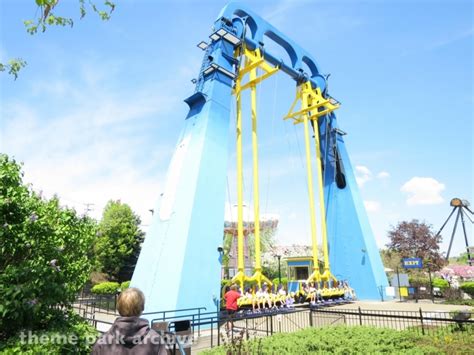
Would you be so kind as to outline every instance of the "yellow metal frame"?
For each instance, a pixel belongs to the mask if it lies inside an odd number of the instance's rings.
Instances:
[[[325,203],[324,198],[323,180],[321,160],[319,129],[315,129],[314,135],[316,152],[316,160],[319,198],[321,217],[322,242],[324,270],[321,275],[319,268],[319,254],[314,200],[313,183],[313,177],[311,159],[310,137],[309,128],[309,120],[315,121],[315,127],[318,127],[318,118],[328,114],[338,108],[340,104],[335,104],[324,98],[319,88],[314,89],[309,81],[297,86],[297,95],[284,119],[293,119],[294,124],[303,123],[304,127],[306,161],[310,210],[311,232],[313,260],[313,272],[306,282],[316,282],[333,280],[337,279],[331,274],[328,251]],[[299,101],[301,106],[299,111],[293,111]]]
[[[243,290],[244,281],[256,281],[260,288],[263,281],[271,285],[272,283],[262,272],[261,261],[260,220],[259,193],[258,156],[257,111],[257,97],[256,88],[259,83],[276,73],[279,69],[268,64],[264,59],[260,49],[252,51],[243,46],[235,55],[243,57],[244,64],[240,69],[236,79],[234,93],[236,97],[237,113],[237,121],[236,125],[237,137],[237,182],[238,222],[237,227],[238,231],[238,273],[232,278],[232,282],[238,282]],[[253,175],[254,193],[253,191],[254,205],[255,264],[255,272],[253,276],[249,277],[245,275],[244,254],[243,211],[243,170],[242,147],[242,124],[241,91],[251,88],[251,108],[252,130]],[[242,85],[243,77],[249,73],[249,78],[247,82]],[[257,74],[259,68],[265,72],[259,76]]]
[[[258,156],[257,111],[257,98],[256,89],[257,85],[278,71],[279,67],[273,67],[265,61],[260,49],[250,50],[245,47],[240,47],[236,52],[236,57],[241,57],[243,62],[235,82],[235,88],[233,92],[236,97],[237,113],[236,131],[237,137],[237,185],[238,219],[237,227],[238,243],[238,271],[231,281],[239,284],[243,288],[245,281],[256,281],[260,288],[263,281],[271,285],[271,281],[262,273],[261,262],[259,189]],[[322,244],[324,271],[320,274],[318,252],[319,254],[314,196],[310,140],[309,121],[313,120],[317,126],[318,118],[328,114],[338,108],[339,104],[332,103],[329,99],[324,98],[319,88],[314,89],[309,81],[297,86],[297,95],[284,119],[292,119],[294,124],[303,123],[304,127],[305,145],[310,212],[313,268],[313,272],[307,281],[326,282],[330,280],[336,280],[330,271],[327,237],[327,228],[325,218],[325,210],[319,129],[315,129],[314,137],[315,141],[319,199],[321,216]],[[243,212],[243,169],[242,146],[242,121],[241,92],[247,89],[251,89],[252,148],[253,161],[254,207],[255,261],[255,272],[252,277],[245,276],[244,251]],[[299,101],[301,105],[300,110],[293,111]],[[243,83],[245,75],[249,73],[247,82]],[[264,70],[262,75],[258,76],[258,69]]]

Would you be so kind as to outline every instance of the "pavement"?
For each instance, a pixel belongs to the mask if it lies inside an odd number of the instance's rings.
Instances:
[[[420,307],[423,312],[449,312],[455,310],[463,310],[467,309],[472,311],[473,307],[462,305],[451,305],[438,303],[434,303],[430,300],[419,300],[417,304],[415,301],[407,301],[392,300],[388,301],[357,301],[353,303],[332,307],[334,309],[358,309],[359,306],[363,310],[373,310],[396,311],[420,311]]]

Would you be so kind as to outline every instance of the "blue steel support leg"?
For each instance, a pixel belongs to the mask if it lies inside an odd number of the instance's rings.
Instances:
[[[327,218],[328,238],[332,273],[339,279],[346,279],[355,290],[359,299],[381,300],[380,291],[384,292],[388,282],[378,249],[356,181],[343,138],[334,129],[336,125],[336,120],[334,115],[327,126],[328,120],[323,120],[321,127],[323,140],[327,142],[323,155],[326,156],[325,165],[325,192],[327,211]],[[340,160],[339,165],[345,181],[345,186],[337,186],[336,179],[336,159]]]
[[[160,205],[156,208],[153,220],[144,242],[132,279],[131,286],[140,288],[144,292],[146,299],[145,312],[200,307],[206,307],[209,312],[216,309],[214,295],[219,301],[220,293],[220,256],[217,249],[222,244],[227,163],[229,122],[232,81],[230,77],[216,70],[209,74],[200,73],[198,91],[187,100],[190,110],[168,171],[166,184]],[[219,40],[208,50],[204,59],[203,67],[214,61],[231,72],[233,61],[233,47]]]

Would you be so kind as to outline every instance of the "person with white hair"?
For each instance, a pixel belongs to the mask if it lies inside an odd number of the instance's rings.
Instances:
[[[128,288],[119,295],[117,302],[117,309],[120,315],[115,321],[110,330],[97,340],[92,350],[92,355],[102,355],[115,354],[124,355],[128,354],[145,355],[151,354],[166,355],[167,353],[166,346],[162,336],[150,328],[148,320],[140,317],[144,309],[145,299],[143,292],[137,288]]]

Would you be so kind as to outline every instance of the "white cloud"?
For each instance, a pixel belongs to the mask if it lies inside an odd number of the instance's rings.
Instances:
[[[364,205],[368,213],[369,212],[376,212],[380,211],[381,207],[381,206],[380,202],[376,201],[368,200],[364,200]]]
[[[159,117],[167,117],[180,100],[174,93],[180,91],[171,89],[168,82],[139,89],[119,87],[109,90],[105,86],[109,78],[99,83],[89,79],[95,75],[92,68],[84,79],[72,82],[61,78],[51,82],[35,82],[31,84],[31,95],[3,102],[0,111],[2,119],[2,136],[0,150],[25,163],[25,182],[32,183],[35,190],[40,191],[47,197],[57,194],[63,204],[73,207],[80,213],[84,212],[88,203],[92,203],[90,215],[99,219],[108,199],[118,199],[130,205],[141,217],[144,225],[149,223],[151,215],[149,209],[154,209],[172,151],[169,142],[158,143],[152,132],[161,127]],[[37,104],[36,100],[41,92],[52,93],[46,105]],[[159,118],[153,121],[150,117]]]
[[[390,177],[390,174],[389,173],[385,171],[382,171],[377,174],[377,178],[382,179],[386,179]]]
[[[373,176],[372,172],[365,166],[360,166],[360,165],[355,167],[355,171],[356,181],[359,187],[363,187],[368,181],[372,180]]]
[[[408,194],[407,205],[432,205],[442,203],[444,200],[442,196],[441,197],[441,192],[445,189],[445,185],[439,182],[435,179],[430,177],[413,177],[408,181],[401,187],[401,191]]]

